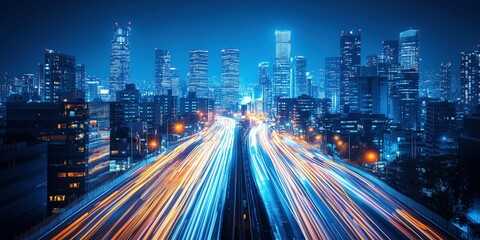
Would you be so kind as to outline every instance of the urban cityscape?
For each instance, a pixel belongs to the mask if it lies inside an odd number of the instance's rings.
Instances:
[[[243,2],[205,1],[125,1],[111,2],[27,1],[8,1],[0,12],[5,29],[0,44],[0,139],[1,239],[480,239],[480,178],[476,152],[480,147],[480,32],[476,32],[480,10],[474,1],[351,1],[247,1]]]

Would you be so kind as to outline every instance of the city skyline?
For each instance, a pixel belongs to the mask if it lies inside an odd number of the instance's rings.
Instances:
[[[480,239],[480,180],[477,150],[480,146],[480,33],[470,30],[478,28],[480,11],[469,1],[456,3],[444,0],[391,2],[378,0],[354,1],[259,1],[230,2],[215,0],[196,2],[191,0],[85,1],[42,0],[38,1],[7,2],[0,10],[0,20],[5,20],[4,37],[0,38],[0,183],[1,239],[365,239]]]
[[[470,2],[452,6],[452,11],[444,13],[443,7],[453,5],[446,2],[433,3],[423,2],[413,4],[409,7],[376,1],[369,1],[363,7],[355,3],[342,4],[305,2],[294,4],[281,1],[274,5],[266,3],[259,4],[255,10],[250,11],[241,6],[238,12],[230,16],[220,10],[226,7],[236,7],[237,3],[208,2],[203,5],[185,2],[175,3],[167,1],[155,5],[169,10],[161,18],[160,24],[156,24],[156,18],[146,18],[152,14],[150,10],[144,10],[147,4],[136,4],[120,2],[100,16],[98,12],[106,3],[80,3],[78,9],[94,7],[91,12],[93,20],[77,21],[71,25],[63,27],[61,25],[74,21],[76,16],[62,16],[62,22],[43,15],[36,16],[41,8],[48,12],[62,7],[61,15],[72,11],[69,3],[62,3],[47,9],[51,2],[34,9],[29,5],[15,16],[9,10],[16,7],[14,3],[7,4],[3,16],[17,18],[28,12],[34,14],[38,21],[21,29],[15,26],[15,21],[6,23],[6,31],[11,31],[10,38],[0,40],[4,57],[0,63],[0,70],[18,76],[27,73],[34,73],[36,64],[42,61],[41,52],[46,48],[77,57],[77,63],[86,64],[87,74],[105,79],[109,77],[109,45],[112,25],[117,21],[121,26],[131,22],[133,30],[131,40],[131,78],[137,83],[142,80],[154,81],[155,75],[154,48],[167,49],[171,52],[173,66],[177,68],[182,79],[188,74],[188,52],[195,49],[205,49],[210,51],[209,70],[209,79],[221,76],[221,49],[230,47],[239,48],[242,53],[240,85],[256,82],[256,66],[263,61],[273,62],[275,53],[270,46],[275,41],[271,38],[275,30],[290,30],[292,41],[292,56],[305,56],[309,63],[308,71],[316,72],[318,68],[324,68],[324,58],[338,56],[338,38],[343,30],[362,29],[362,63],[365,63],[366,56],[380,53],[382,40],[398,39],[398,33],[412,28],[420,30],[420,71],[438,69],[442,62],[451,62],[454,70],[460,67],[460,52],[475,48],[479,38],[475,32],[469,31],[469,26],[474,26],[476,21],[468,16],[468,11],[476,11],[469,8]],[[47,26],[58,26],[63,32],[56,37],[44,37],[30,41],[26,37],[44,27],[38,23]],[[368,11],[367,6],[376,6],[388,13],[395,6],[404,11],[405,15],[399,22],[394,16],[399,13],[390,12],[393,16],[387,18],[388,14]],[[425,18],[421,13],[426,7],[438,16],[434,22]],[[178,21],[174,14],[200,20],[194,23],[188,20]],[[206,17],[199,16],[196,10],[213,13]],[[321,16],[312,16],[314,10],[329,13]],[[302,21],[297,20],[303,10],[306,14]],[[144,16],[138,16],[139,9],[146,11]],[[292,6],[292,12],[285,11],[285,6]],[[261,15],[266,21],[257,21]],[[128,6],[133,11],[125,11]],[[249,17],[243,19],[241,13]],[[330,20],[337,20],[332,25]],[[341,15],[346,19],[338,19]],[[453,71],[455,77],[458,71]]]

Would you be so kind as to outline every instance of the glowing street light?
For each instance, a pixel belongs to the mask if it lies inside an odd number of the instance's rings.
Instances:
[[[178,123],[174,125],[174,130],[175,130],[177,134],[183,132],[184,128],[184,125],[180,123]]]
[[[370,151],[366,153],[365,158],[368,162],[369,163],[373,163],[377,161],[378,161],[378,157],[377,153],[373,151]]]
[[[335,135],[334,138],[335,141],[338,141],[339,140],[339,136],[337,135]]]

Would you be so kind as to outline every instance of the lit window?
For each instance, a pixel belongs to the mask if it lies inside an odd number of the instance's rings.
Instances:
[[[78,182],[73,182],[75,183],[70,183],[69,186],[71,188],[79,188],[80,183]]]
[[[58,174],[57,172],[57,177],[66,177],[67,174],[64,172],[59,172]]]
[[[68,172],[67,176],[70,177],[84,177],[86,175],[85,172]]]

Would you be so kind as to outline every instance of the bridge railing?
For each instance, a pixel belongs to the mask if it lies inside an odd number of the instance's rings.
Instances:
[[[78,199],[70,203],[67,207],[63,209],[61,213],[55,214],[47,218],[37,225],[27,231],[20,236],[19,239],[38,239],[42,238],[56,227],[61,224],[68,220],[71,216],[81,210],[85,207],[90,203],[117,186],[119,184],[124,181],[134,173],[144,166],[153,161],[157,156],[157,154],[153,153],[147,159],[143,161],[139,161],[136,165],[131,168],[115,178],[111,181],[104,184],[90,191],[83,195]]]

